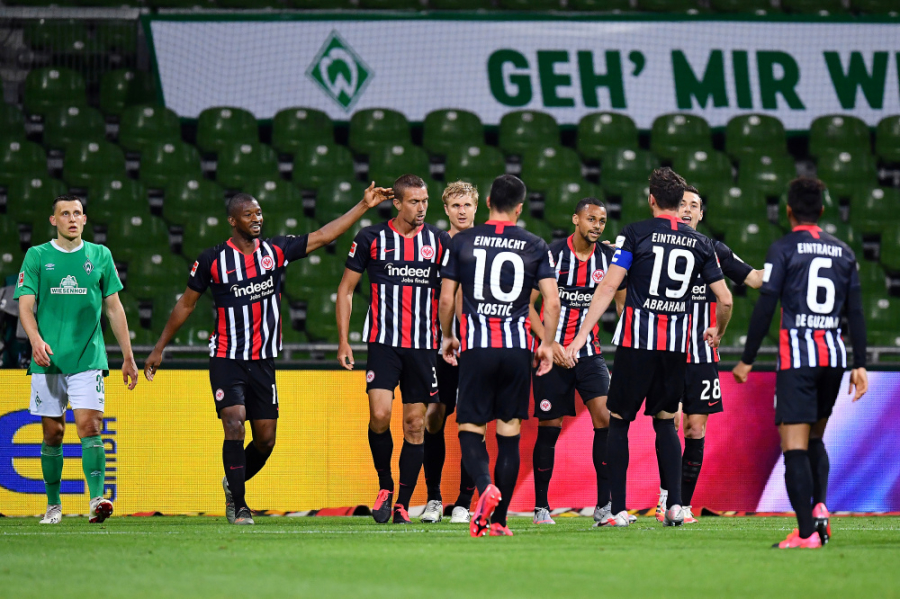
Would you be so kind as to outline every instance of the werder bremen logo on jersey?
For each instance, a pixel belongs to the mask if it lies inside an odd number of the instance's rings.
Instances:
[[[306,75],[319,84],[325,92],[347,112],[362,95],[369,81],[374,75],[373,71],[367,66],[351,47],[340,37],[336,31],[332,31],[307,71]]]
[[[74,295],[83,295],[87,294],[87,289],[78,287],[77,279],[72,275],[68,275],[61,280],[59,287],[51,288],[50,290],[51,294]]]

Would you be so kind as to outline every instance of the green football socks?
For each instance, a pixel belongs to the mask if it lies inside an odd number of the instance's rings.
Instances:
[[[64,462],[63,457],[62,446],[50,446],[42,442],[41,449],[41,466],[44,483],[49,505],[61,505],[60,492],[61,476]]]
[[[88,486],[91,498],[99,497],[103,495],[105,476],[105,450],[101,436],[93,436],[81,439],[82,447],[82,463],[83,469]]]

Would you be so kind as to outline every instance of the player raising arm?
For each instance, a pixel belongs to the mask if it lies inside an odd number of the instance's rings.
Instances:
[[[653,416],[657,440],[659,466],[670,486],[664,525],[682,525],[680,461],[681,448],[673,423],[684,383],[690,314],[690,285],[699,274],[717,297],[717,323],[704,332],[704,339],[713,347],[717,346],[730,318],[732,299],[709,240],[677,219],[685,187],[684,180],[668,167],[651,173],[649,202],[654,218],[627,225],[617,240],[617,247],[609,271],[595,292],[580,331],[566,351],[568,358],[575,361],[590,332],[611,303],[624,277],[628,272],[627,299],[613,341],[618,346],[607,404],[611,415],[607,454],[610,477],[612,515],[601,526],[629,526],[629,518],[625,508],[628,455],[628,430],[646,397],[645,414]]]
[[[159,339],[144,366],[145,377],[152,382],[166,346],[193,311],[200,296],[210,288],[216,309],[215,330],[210,339],[210,383],[215,408],[224,430],[222,456],[225,475],[222,481],[226,502],[226,517],[230,523],[248,525],[254,523],[245,499],[245,482],[261,470],[274,448],[279,405],[276,385],[274,360],[281,348],[281,310],[282,274],[289,263],[301,259],[340,236],[369,209],[392,197],[391,189],[376,188],[372,182],[359,203],[345,214],[314,232],[304,236],[279,236],[261,240],[263,215],[257,200],[247,193],[238,193],[229,200],[226,208],[233,235],[227,241],[204,251],[193,265],[185,292],[176,304]],[[244,448],[245,424],[248,419],[251,424],[254,440]]]
[[[527,418],[530,395],[532,338],[528,321],[530,295],[536,281],[545,299],[544,314],[546,328],[556,330],[559,314],[559,299],[552,259],[546,242],[516,225],[526,194],[525,184],[513,175],[503,175],[494,180],[487,202],[491,218],[485,223],[455,235],[444,269],[440,301],[443,358],[452,365],[460,365],[457,418],[463,460],[479,491],[479,498],[470,526],[471,537],[485,536],[490,528],[490,536],[513,536],[507,525],[507,511],[514,490],[520,464],[519,445],[521,420]],[[497,419],[496,436],[498,451],[494,474],[497,485],[492,484],[485,438],[487,423]],[[538,377],[544,375],[551,369],[556,342],[551,339],[542,342],[535,356]],[[463,305],[458,339],[453,330],[457,290],[462,287]]]
[[[779,300],[782,308],[775,395],[775,415],[781,438],[787,492],[799,525],[776,548],[818,548],[827,543],[831,533],[826,501],[829,461],[823,441],[824,432],[836,400],[847,363],[845,346],[841,336],[840,319],[846,309],[853,345],[853,361],[848,392],[858,401],[867,391],[866,350],[866,331],[855,255],[847,245],[821,229],[817,224],[823,212],[824,184],[816,179],[798,178],[791,182],[788,191],[787,213],[793,231],[774,243],[767,254],[761,293],[752,315],[742,360],[732,371],[737,382],[745,383]]]
[[[100,323],[101,306],[105,311],[124,358],[122,372],[123,380],[131,391],[137,383],[137,369],[132,352],[125,314],[118,296],[122,286],[110,252],[106,247],[82,241],[82,232],[87,220],[82,202],[77,196],[63,195],[53,201],[49,222],[57,228],[57,239],[28,249],[18,278],[14,296],[19,302],[19,317],[32,346],[30,413],[41,417],[43,436],[41,451],[41,467],[49,504],[41,524],[58,524],[62,517],[60,492],[63,458],[62,442],[65,430],[65,409],[71,404],[82,449],[82,465],[90,495],[89,522],[101,523],[113,513],[113,504],[103,497],[105,477],[106,454],[101,436],[105,399],[104,378],[108,373],[108,365]]]

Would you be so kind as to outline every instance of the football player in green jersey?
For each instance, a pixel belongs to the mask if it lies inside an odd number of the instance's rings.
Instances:
[[[132,351],[125,313],[117,294],[123,288],[110,252],[106,247],[82,241],[82,233],[86,220],[83,204],[77,196],[64,195],[54,199],[50,223],[57,228],[57,238],[28,250],[18,277],[14,296],[19,302],[19,316],[32,348],[32,360],[27,372],[32,376],[30,413],[41,417],[43,432],[41,465],[49,505],[41,524],[58,524],[61,519],[60,483],[63,466],[62,444],[65,428],[65,409],[71,405],[82,446],[82,464],[90,495],[90,523],[102,522],[112,514],[113,504],[103,497],[105,476],[105,450],[100,434],[104,409],[104,378],[108,373],[108,363],[100,323],[101,307],[105,312],[124,356],[122,379],[131,391],[137,383],[137,368]]]

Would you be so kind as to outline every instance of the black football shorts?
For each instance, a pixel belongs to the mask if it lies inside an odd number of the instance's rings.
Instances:
[[[824,418],[830,417],[840,389],[844,372],[843,368],[829,367],[802,367],[794,369],[779,370],[776,375],[776,385],[775,406],[776,424],[796,424],[807,423],[812,424]]]
[[[527,420],[531,386],[531,369],[532,353],[525,349],[474,348],[462,352],[459,357],[459,385],[457,407],[457,423],[484,424],[494,420],[509,421],[515,419]]]
[[[723,412],[722,396],[717,363],[689,363],[686,367],[686,372],[684,394],[682,401],[683,410],[684,414],[710,414]]]
[[[221,418],[221,409],[236,405],[245,405],[247,420],[277,419],[279,415],[278,395],[276,384],[274,358],[254,360],[241,360],[215,357],[211,357],[209,368],[210,383],[217,414]]]
[[[384,389],[392,391],[399,385],[403,404],[424,403],[436,403],[440,400],[436,369],[437,352],[432,349],[399,348],[377,343],[368,343],[368,350],[366,380],[367,384],[366,388],[367,392],[372,389]]]
[[[580,358],[574,368],[568,369],[555,365],[548,373],[540,377],[533,373],[534,407],[534,416],[540,420],[553,420],[561,416],[576,416],[575,395],[576,389],[584,402],[607,395],[609,388],[609,374],[603,355],[594,355]]]
[[[624,420],[633,422],[646,398],[645,414],[652,416],[662,411],[672,413],[677,412],[684,387],[686,363],[686,354],[659,350],[638,349],[627,347],[618,347],[615,354],[607,405],[610,412],[617,414]]]
[[[438,355],[436,359],[436,373],[437,377],[440,401],[446,406],[446,417],[455,412],[456,407],[458,386],[459,384],[459,366],[453,366],[445,361],[441,355]]]

